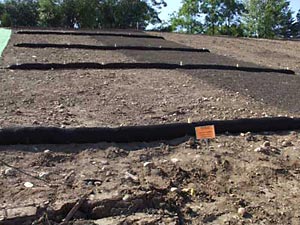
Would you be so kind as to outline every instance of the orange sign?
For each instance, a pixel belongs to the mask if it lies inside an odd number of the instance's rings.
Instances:
[[[216,138],[215,129],[214,125],[209,125],[211,126],[205,126],[197,127],[195,128],[196,132],[196,137],[198,140],[205,139],[212,139]]]

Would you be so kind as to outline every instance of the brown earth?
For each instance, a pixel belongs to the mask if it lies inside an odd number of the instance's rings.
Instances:
[[[188,137],[167,142],[117,144],[103,143],[91,145],[72,145],[0,146],[0,224],[8,224],[8,217],[15,224],[31,224],[32,220],[39,224],[59,224],[78,200],[86,194],[85,200],[69,224],[293,224],[300,224],[299,196],[300,146],[299,131],[283,133],[243,134],[235,136],[222,134],[208,144],[195,142]],[[0,127],[23,126],[113,126],[186,122],[189,118],[194,121],[216,119],[227,119],[284,115],[299,116],[299,100],[292,99],[288,104],[296,104],[295,108],[272,101],[267,102],[259,99],[260,93],[253,97],[224,84],[229,75],[238,77],[241,90],[246,85],[248,77],[265,79],[271,84],[274,76],[290,82],[287,86],[293,86],[298,77],[276,74],[259,74],[210,71],[156,70],[98,70],[12,71],[2,70],[0,74]],[[59,62],[63,59],[67,62],[104,62],[168,60],[188,56],[184,54],[160,53],[143,53],[124,51],[96,51],[14,48],[12,44],[22,42],[35,42],[96,44],[100,45],[123,41],[129,45],[158,45],[178,46],[177,44],[160,40],[149,42],[138,40],[79,37],[69,36],[58,36],[18,35],[14,34],[8,47],[4,52],[3,63],[7,65],[17,62]],[[208,56],[212,60],[236,64],[235,59],[218,56],[213,54]],[[286,90],[286,95],[294,94],[295,89]],[[25,182],[30,182],[34,187],[24,187]],[[203,57],[203,52],[189,57]],[[253,65],[246,60],[245,65]],[[24,219],[17,221],[23,214]]]
[[[300,51],[300,41],[292,40],[271,40],[267,39],[245,38],[236,38],[224,36],[191,35],[168,33],[161,33],[149,32],[150,34],[162,36],[167,40],[176,42],[186,46],[194,47],[195,48],[200,47],[209,48],[213,52],[219,55],[226,56],[246,62],[251,62],[260,65],[276,68],[280,68],[284,69],[288,67],[300,73],[300,56],[298,52]]]

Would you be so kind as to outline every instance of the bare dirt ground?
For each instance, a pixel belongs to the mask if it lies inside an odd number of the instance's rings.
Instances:
[[[77,201],[83,198],[83,203],[68,224],[248,224],[300,224],[299,196],[300,146],[299,131],[293,131],[284,133],[274,133],[230,135],[221,135],[208,144],[195,142],[188,137],[166,142],[116,144],[110,143],[71,145],[0,146],[0,224],[60,224]],[[284,115],[298,116],[298,112],[271,102],[270,104],[229,88],[222,87],[215,84],[229,74],[212,71],[195,72],[160,70],[109,70],[13,71],[1,70],[0,75],[0,127],[23,126],[61,126],[65,127],[86,126],[113,126],[187,122],[188,118],[194,121],[216,119],[227,119]],[[37,62],[41,62],[45,59],[52,62],[63,55],[66,61],[101,61],[114,62],[122,60],[126,62],[141,60],[136,57],[137,53],[89,51],[86,60],[81,57],[82,50],[76,51],[51,49],[45,50],[14,48],[12,44],[24,41],[57,43],[106,44],[108,39],[98,39],[86,37],[15,35],[4,53],[3,61],[5,65],[14,63],[14,57],[19,59],[20,63],[32,61],[32,55],[37,55]],[[242,82],[246,79],[244,74],[236,74]],[[176,45],[168,41],[166,45]],[[246,83],[240,82],[241,88]]]
[[[108,63],[113,61],[118,62],[131,61],[127,58],[116,52],[112,55],[107,51],[103,51],[100,55],[98,51],[94,51],[71,49],[66,50],[64,49],[33,49],[19,48],[13,47],[14,44],[21,43],[49,43],[66,44],[71,43],[84,44],[86,43],[86,39],[76,36],[59,36],[51,35],[47,36],[41,35],[13,35],[6,49],[5,56],[3,57],[2,64],[7,65],[25,63],[62,63],[85,62],[89,62]],[[89,45],[100,44],[96,41],[90,38]]]
[[[160,33],[148,32],[151,34],[162,36],[166,39],[172,41],[188,46],[196,48],[200,46],[203,47],[208,48],[214,53],[224,56],[228,56],[235,59],[275,68],[288,68],[295,70],[300,73],[300,57],[299,53],[300,49],[300,41],[290,41],[247,38],[235,38],[223,36],[191,35],[178,34],[172,33]]]

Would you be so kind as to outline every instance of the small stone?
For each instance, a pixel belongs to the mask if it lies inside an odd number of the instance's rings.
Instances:
[[[32,188],[34,186],[33,183],[29,182],[26,182],[25,181],[24,186],[28,188]]]
[[[282,147],[289,147],[293,146],[292,142],[288,140],[285,140],[281,143]]]
[[[3,174],[6,176],[16,176],[17,171],[15,169],[9,168],[7,169],[5,169]]]
[[[135,182],[138,182],[139,181],[138,177],[128,172],[125,172],[125,179],[129,179]]]
[[[61,104],[57,107],[60,109],[64,109],[66,107],[62,104]]]
[[[51,151],[47,149],[43,151],[45,152],[43,153],[47,153],[46,154],[51,152]]]
[[[130,195],[127,194],[123,196],[125,197],[122,198],[123,201],[128,201],[130,199]]]
[[[175,158],[173,158],[172,157],[171,162],[176,164],[177,163],[179,162],[179,159]]]
[[[254,151],[257,152],[262,152],[263,150],[263,148],[261,147],[256,148]]]
[[[170,191],[173,192],[177,192],[178,190],[178,188],[176,187],[171,187]]]
[[[238,209],[238,215],[241,215],[239,216],[244,217],[246,214],[246,209],[242,207]]]
[[[154,163],[153,165],[153,162],[146,162],[142,165],[145,167],[149,167],[147,168],[153,167]]]
[[[50,174],[47,172],[42,172],[40,173],[39,174],[39,178],[46,179],[48,178]]]
[[[109,162],[106,160],[101,160],[100,163],[102,165],[109,165]]]
[[[245,135],[245,140],[249,142],[252,141],[256,141],[256,139],[252,134],[251,132],[247,132]]]
[[[31,123],[34,125],[39,125],[39,122],[36,120],[35,120]]]
[[[271,146],[270,142],[269,141],[265,141],[262,146],[262,147],[266,148]]]

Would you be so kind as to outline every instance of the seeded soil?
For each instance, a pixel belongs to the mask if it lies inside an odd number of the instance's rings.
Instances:
[[[60,145],[30,145],[0,146],[0,224],[60,224],[76,203],[82,200],[79,208],[67,224],[233,224],[300,224],[299,196],[300,182],[300,145],[299,130],[275,133],[266,132],[262,133],[223,134],[208,142],[195,141],[193,137],[184,137],[175,140],[146,143],[111,143]],[[265,67],[280,68],[287,66],[296,71],[296,76],[277,73],[254,73],[239,71],[195,70],[138,70],[54,70],[44,71],[0,70],[0,127],[37,126],[74,127],[110,127],[172,123],[218,119],[228,119],[285,116],[299,117],[300,107],[298,63],[299,42],[291,42],[170,34],[161,34],[168,40],[115,37],[105,37],[42,35],[23,35],[14,33],[1,59],[2,67],[17,63],[86,62],[161,62],[168,63],[240,65],[250,67]],[[210,48],[211,53],[202,53],[139,51],[103,51],[68,49],[40,49],[18,48],[13,45],[21,42],[102,45],[158,46]],[[279,50],[288,45],[287,57],[282,57],[282,64],[278,65]],[[265,57],[255,53],[262,45],[272,53]]]

